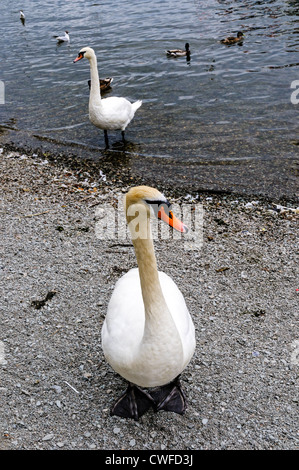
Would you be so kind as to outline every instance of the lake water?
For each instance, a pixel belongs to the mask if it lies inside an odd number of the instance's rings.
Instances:
[[[155,182],[159,188],[171,185],[181,189],[181,193],[207,191],[231,191],[237,193],[280,197],[298,195],[298,142],[299,80],[299,2],[277,0],[263,1],[173,1],[144,0],[94,1],[15,1],[1,0],[1,61],[0,78],[5,86],[5,104],[0,105],[1,142],[11,141],[18,145],[52,149],[58,152],[73,151],[82,158],[91,158],[99,162],[99,169],[115,159],[115,168],[124,165],[133,177],[141,177],[148,183]],[[126,130],[127,146],[123,148],[120,132],[109,132],[110,150],[105,150],[104,133],[88,122],[89,64],[87,60],[72,63],[82,46],[92,46],[97,54],[100,78],[113,77],[113,87],[108,96],[123,96],[132,101],[142,98],[143,104]],[[166,58],[165,49],[181,47],[190,42],[191,60]],[[220,43],[220,39],[243,30],[245,38],[242,44],[228,47]],[[71,39],[70,44],[56,45],[53,34],[61,34],[68,29]],[[19,20],[19,11],[23,7],[26,17],[25,26]]]

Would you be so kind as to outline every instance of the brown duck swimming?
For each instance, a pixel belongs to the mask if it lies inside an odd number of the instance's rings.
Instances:
[[[238,32],[236,37],[232,36],[230,36],[226,38],[221,40],[220,42],[227,45],[230,45],[242,42],[244,38],[244,34],[242,32]]]
[[[107,78],[99,80],[100,90],[102,92],[104,92],[110,89],[111,89],[111,84],[113,80],[113,78],[107,77]],[[91,85],[91,80],[88,80],[89,90]]]

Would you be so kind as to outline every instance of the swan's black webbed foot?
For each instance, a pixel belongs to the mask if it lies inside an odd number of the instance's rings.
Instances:
[[[151,390],[151,395],[155,402],[155,411],[159,411],[161,410],[173,412],[180,414],[182,414],[185,412],[187,405],[186,398],[180,383],[178,376],[174,381],[170,383],[165,385]]]
[[[150,394],[133,384],[129,384],[127,389],[125,393],[119,398],[113,406],[110,413],[111,415],[115,415],[126,418],[131,418],[137,421],[149,408],[154,407],[155,404],[153,399]]]

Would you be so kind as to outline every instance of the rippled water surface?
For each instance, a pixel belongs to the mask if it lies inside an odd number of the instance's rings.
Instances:
[[[89,65],[87,59],[74,64],[73,60],[81,47],[88,45],[96,50],[100,77],[113,76],[113,86],[108,96],[123,96],[133,101],[142,98],[143,104],[126,130],[127,144],[124,163],[134,175],[151,178],[160,183],[168,182],[187,190],[222,190],[280,196],[298,194],[298,109],[295,80],[299,80],[299,1],[258,1],[150,1],[120,0],[114,4],[107,1],[36,1],[12,2],[1,0],[1,60],[0,79],[5,83],[5,104],[0,104],[0,120],[3,141],[11,139],[20,145],[44,146],[49,141],[59,152],[67,148],[77,149],[81,156],[97,158],[104,163],[107,153],[102,132],[91,125],[88,119]],[[186,41],[190,42],[191,60],[166,58],[165,49],[183,47]],[[117,165],[123,151],[120,132],[110,132],[110,151],[118,155]],[[228,47],[220,43],[220,39],[243,30],[245,38],[242,44]],[[72,42],[58,46],[53,36],[68,29]],[[22,7],[26,15],[25,26],[19,20],[19,11]]]

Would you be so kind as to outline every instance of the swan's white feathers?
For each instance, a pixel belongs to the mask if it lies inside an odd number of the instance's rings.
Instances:
[[[119,279],[116,284],[108,306],[107,315],[102,330],[102,344],[106,359],[119,374],[138,385],[148,387],[160,385],[163,380],[161,370],[163,366],[163,356],[159,357],[159,352],[153,350],[152,355],[157,353],[157,360],[161,359],[161,364],[155,364],[147,369],[143,366],[146,377],[140,383],[140,377],[133,376],[134,369],[130,365],[135,363],[139,346],[143,338],[145,321],[145,313],[142,295],[138,268],[134,268]],[[174,282],[166,273],[159,271],[159,278],[165,300],[181,338],[183,356],[181,364],[177,364],[181,371],[187,366],[194,352],[195,344],[194,326],[190,316],[183,296]],[[169,346],[165,384],[175,378],[175,373],[172,378],[168,376],[173,353],[170,341]],[[165,342],[168,343],[167,332],[165,330]],[[131,375],[126,376],[126,372]]]
[[[108,306],[107,315],[102,330],[102,341],[105,354],[107,358],[114,357],[114,360],[121,361],[125,357],[129,363],[127,355],[134,355],[133,346],[134,344],[138,346],[142,339],[144,329],[145,317],[144,307],[141,290],[138,268],[133,268],[124,275],[117,281]],[[132,286],[134,286],[134,290],[132,292]],[[132,337],[135,340],[132,342]]]
[[[130,204],[131,205],[137,202],[144,201],[150,201],[154,203],[156,201],[163,201],[167,202],[167,200],[165,196],[161,192],[154,188],[148,186],[142,185],[143,186],[134,187],[129,190],[125,197],[126,204],[126,208],[128,208]]]
[[[137,101],[132,104],[126,99],[121,97],[111,97],[102,99],[99,104],[90,102],[89,107],[89,117],[91,122],[97,127],[103,130],[124,130],[133,118],[136,110],[140,107],[142,103],[141,101]]]
[[[183,295],[173,280],[166,273],[159,271],[159,277],[164,297],[177,329],[180,335],[183,348],[184,358],[183,360],[185,368],[193,354],[195,345],[194,325],[192,321]]]

